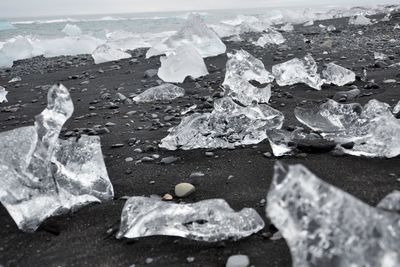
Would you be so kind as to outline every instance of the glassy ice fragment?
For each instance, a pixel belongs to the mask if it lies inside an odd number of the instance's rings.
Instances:
[[[351,17],[349,20],[349,24],[352,25],[370,25],[372,24],[371,20],[363,15],[356,15],[358,16]]]
[[[294,26],[292,24],[288,23],[284,25],[279,29],[286,32],[292,32],[294,30]]]
[[[265,68],[264,63],[247,52],[243,50],[240,50],[233,54],[228,53],[228,60],[226,66],[226,70],[225,79],[223,85],[227,95],[247,106],[252,104],[253,101],[260,103],[268,103],[271,96],[271,85],[262,88],[258,88],[250,83],[250,81],[256,81],[262,84],[265,83],[270,83],[275,79]]]
[[[8,102],[8,101],[6,97],[8,93],[8,91],[6,91],[4,87],[0,86],[0,103],[7,102]]]
[[[193,46],[187,44],[180,47],[173,53],[165,57],[160,57],[161,65],[158,71],[158,75],[163,81],[167,82],[178,83],[182,83],[186,77],[190,76],[194,79],[204,76],[208,75],[208,71],[203,58],[201,56]]]
[[[67,24],[63,29],[62,32],[69,36],[77,36],[82,35],[82,32],[80,28],[76,25]]]
[[[317,64],[311,55],[307,55],[302,59],[295,58],[289,61],[279,64],[272,66],[272,72],[275,77],[277,82],[279,86],[293,85],[299,83],[304,83],[313,88],[317,90],[321,90],[321,87],[324,83],[324,81],[317,72],[318,70]]]
[[[333,63],[330,63],[326,65],[326,69],[323,70],[323,76],[328,84],[334,84],[338,86],[343,86],[349,83],[351,83],[355,81],[355,73],[345,68],[340,66]]]
[[[158,235],[175,236],[201,241],[214,242],[230,239],[237,240],[251,235],[261,230],[264,226],[264,221],[254,209],[246,208],[238,212],[234,211],[225,200],[219,199],[206,200],[191,204],[178,204],[167,202],[152,198],[140,197],[132,197],[127,200],[122,212],[120,230],[117,235],[117,238],[134,238]]]
[[[256,42],[253,42],[253,44],[259,46],[264,47],[268,44],[274,44],[278,45],[284,43],[286,40],[281,33],[272,29],[269,29],[266,34],[265,32]]]
[[[95,49],[92,54],[95,64],[98,64],[112,61],[116,61],[122,59],[130,58],[132,56],[131,55],[119,49],[115,48],[112,47],[106,44],[103,44]]]
[[[15,77],[8,81],[8,83],[14,83],[22,81],[21,77],[17,76],[18,77]]]
[[[400,116],[400,100],[393,108],[392,112],[394,113],[392,114],[398,115],[399,114]]]
[[[98,137],[83,136],[77,140],[76,139],[60,140],[58,137],[63,125],[73,112],[73,104],[68,91],[63,85],[52,86],[48,93],[48,104],[46,109],[36,117],[34,126],[23,127],[0,133],[0,172],[3,178],[0,182],[0,200],[21,230],[26,231],[35,231],[42,221],[51,216],[61,214],[92,202],[99,202],[112,199],[113,195],[113,189],[108,177],[101,150],[100,141]]]
[[[293,266],[299,267],[326,266],[346,267],[350,266],[377,267],[395,267],[400,263],[400,215],[367,205],[349,194],[321,180],[302,165],[282,166],[279,162],[275,167],[274,177],[267,198],[267,206],[266,211],[268,216],[284,237],[291,251]]]
[[[176,86],[175,85],[166,83],[167,84],[162,84],[158,86],[150,88],[145,91],[132,99],[137,103],[144,102],[165,101],[172,100],[179,97],[183,97],[185,95],[185,91],[183,88]]]

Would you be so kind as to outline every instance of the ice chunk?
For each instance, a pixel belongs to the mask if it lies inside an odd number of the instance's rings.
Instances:
[[[393,108],[392,112],[396,115],[400,113],[400,100]]]
[[[312,20],[309,21],[303,24],[303,26],[308,27],[309,26],[313,26],[314,25],[314,21]]]
[[[18,77],[15,77],[8,81],[8,83],[14,83],[22,81],[21,77],[17,76]]]
[[[21,36],[17,36],[17,37],[11,39],[4,43],[0,50],[0,67],[12,67],[14,59],[15,60],[20,59],[24,59],[32,57],[33,53],[33,47],[31,41],[26,38]]]
[[[289,61],[279,64],[272,66],[272,72],[276,79],[278,85],[282,86],[289,85],[293,85],[299,83],[304,83],[313,88],[317,90],[321,90],[321,87],[324,83],[324,81],[317,72],[318,70],[317,64],[311,55],[307,55],[302,59],[295,58]]]
[[[203,21],[198,15],[194,14],[190,14],[187,20],[185,25],[178,32],[167,39],[161,43],[152,47],[148,51],[146,55],[147,58],[158,55],[166,54],[167,55],[173,52],[177,52],[181,46],[187,44],[191,44],[198,52],[202,57],[206,57],[215,56],[225,53],[226,49],[225,45],[214,31],[206,25]]]
[[[301,267],[322,266],[335,266],[339,267],[356,266],[374,267],[378,266],[385,267],[398,265],[400,261],[400,252],[398,248],[400,243],[400,215],[369,206],[347,193],[321,180],[302,165],[283,166],[278,163],[275,167],[275,174],[267,198],[267,215],[283,235],[291,251],[293,266]]]
[[[399,213],[400,213],[400,191],[396,190],[395,190],[384,198],[384,199],[381,200],[377,206],[378,208]]]
[[[261,230],[264,226],[264,221],[254,209],[246,208],[236,213],[228,204],[225,200],[219,199],[205,200],[191,204],[178,204],[167,202],[152,198],[140,197],[130,197],[122,210],[120,230],[117,235],[117,238],[134,238],[158,235],[177,236],[201,241],[214,242],[230,239],[237,240],[251,235]]]
[[[183,97],[185,95],[185,91],[183,88],[176,86],[175,85],[166,83],[167,84],[162,84],[158,86],[150,88],[145,91],[132,99],[137,103],[141,102],[167,101],[172,100],[179,97]]]
[[[351,17],[349,20],[349,24],[352,25],[370,25],[372,24],[371,20],[363,15],[356,15],[358,16]]]
[[[368,102],[364,107],[358,104],[342,104],[338,103],[333,100],[329,100],[325,103],[319,106],[307,107],[297,107],[295,110],[295,116],[299,121],[315,131],[321,131],[323,136],[329,140],[332,140],[340,144],[354,143],[353,149],[344,149],[345,153],[358,156],[377,157],[386,157],[390,158],[395,157],[400,154],[400,121],[393,116],[388,105],[373,99]]]
[[[193,46],[187,44],[180,47],[173,53],[168,56],[160,58],[161,63],[161,67],[159,68],[158,75],[164,82],[182,83],[188,75],[194,79],[204,76],[208,75],[208,71],[204,61],[201,56]]]
[[[292,32],[294,30],[294,26],[292,24],[288,23],[284,25],[279,29],[286,32]]]
[[[8,91],[6,91],[4,87],[0,86],[0,103],[7,102],[8,102],[8,101],[6,97],[8,93]]]
[[[254,80],[262,84],[265,83],[270,83],[275,79],[265,68],[264,63],[244,50],[240,50],[233,54],[228,53],[228,60],[226,66],[226,70],[225,79],[223,85],[227,95],[231,96],[234,99],[247,106],[252,104],[254,100],[258,103],[268,103],[271,96],[271,85],[262,88],[258,88],[252,85],[250,81]]]
[[[340,66],[333,63],[326,64],[326,68],[327,69],[323,70],[323,76],[326,80],[326,83],[330,84],[334,84],[338,86],[343,86],[349,83],[351,83],[355,81],[355,73],[345,68]]]
[[[113,199],[113,189],[108,177],[101,150],[100,139],[96,137],[83,136],[78,139],[59,140],[58,137],[63,125],[73,112],[73,104],[68,91],[63,85],[52,86],[48,93],[48,106],[40,115],[36,116],[35,125],[0,133],[0,172],[3,178],[0,182],[0,201],[6,208],[20,229],[24,231],[34,231],[46,218],[72,210],[89,203]]]
[[[283,123],[284,117],[282,113],[265,104],[254,104],[253,106],[243,107],[237,104],[229,97],[225,97],[215,101],[214,106],[214,110],[210,113],[201,114],[195,113],[182,119],[181,123],[177,126],[170,129],[168,136],[161,140],[160,147],[170,150],[182,149],[186,150],[202,148],[232,148],[236,146],[256,144],[267,138],[266,130],[271,129],[281,128]]]
[[[76,25],[66,24],[67,25],[63,28],[62,32],[69,36],[78,36],[82,34],[82,32],[80,28]]]
[[[385,54],[380,52],[374,52],[374,59],[377,60],[387,60],[388,58],[389,57]]]
[[[129,58],[131,57],[131,55],[118,49],[112,47],[106,44],[104,44],[100,46],[96,48],[96,49],[92,54],[95,64],[105,63],[106,62]]]
[[[259,46],[264,47],[268,44],[274,44],[278,45],[283,43],[287,40],[283,37],[283,35],[277,31],[270,29],[260,37],[257,41],[258,42],[253,42],[253,44]]]

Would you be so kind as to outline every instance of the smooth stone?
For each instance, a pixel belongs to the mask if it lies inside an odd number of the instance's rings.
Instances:
[[[175,195],[178,197],[184,197],[188,196],[194,192],[195,192],[196,188],[192,184],[188,183],[180,183],[175,186]]]
[[[250,261],[248,257],[249,256],[243,255],[233,255],[228,258],[226,265],[226,267],[247,267],[250,265]]]

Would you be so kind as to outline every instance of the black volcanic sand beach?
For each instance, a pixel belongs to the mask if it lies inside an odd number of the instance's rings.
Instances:
[[[272,241],[269,237],[272,230],[265,215],[265,199],[273,174],[273,167],[277,159],[263,155],[271,150],[267,140],[257,145],[229,150],[216,149],[213,156],[205,155],[208,150],[170,151],[156,148],[159,141],[167,135],[167,130],[181,121],[180,112],[189,106],[198,104],[197,112],[207,112],[212,110],[213,100],[222,96],[221,84],[224,78],[226,55],[205,59],[211,75],[195,81],[188,79],[182,85],[186,90],[186,97],[169,102],[142,104],[131,104],[119,100],[116,94],[120,93],[129,97],[157,84],[157,76],[144,78],[144,71],[159,68],[159,58],[145,59],[145,49],[132,51],[133,59],[94,65],[89,55],[73,57],[37,58],[16,62],[13,68],[0,72],[0,85],[7,87],[9,102],[0,105],[0,130],[5,131],[32,124],[34,116],[46,107],[46,96],[49,85],[60,82],[69,88],[75,107],[74,115],[65,126],[60,138],[88,134],[101,134],[102,149],[109,175],[115,191],[115,198],[112,202],[87,206],[74,213],[48,219],[36,233],[24,233],[18,229],[4,207],[0,206],[0,265],[9,266],[131,266],[224,266],[229,256],[236,254],[248,255],[253,266],[291,266],[291,256],[284,239]],[[349,90],[356,87],[362,91],[358,98],[348,102],[358,102],[364,104],[372,98],[394,105],[400,98],[400,83],[383,83],[388,79],[400,79],[400,69],[387,67],[400,61],[399,30],[394,30],[394,25],[400,22],[400,15],[395,14],[391,21],[378,23],[370,26],[349,26],[346,19],[315,22],[315,26],[308,27],[296,26],[293,33],[283,33],[288,40],[283,46],[255,47],[248,41],[235,43],[226,41],[228,52],[242,48],[263,61],[270,72],[272,65],[311,53],[322,69],[324,63],[333,62],[352,70],[359,76],[366,67],[370,82],[364,82],[359,79],[353,84],[342,87],[324,86],[322,91],[316,91],[304,85],[281,87],[275,85],[272,91],[271,106],[285,113],[284,129],[302,125],[295,119],[293,112],[295,107],[312,102],[322,102],[334,96],[336,92]],[[223,198],[235,209],[239,210],[245,207],[254,207],[266,221],[266,228],[250,237],[234,242],[228,241],[215,243],[197,242],[175,237],[152,237],[133,240],[117,240],[111,232],[118,227],[121,211],[125,202],[124,196],[144,196],[173,194],[175,185],[184,181],[194,182],[197,190],[193,195],[181,200],[174,198],[176,202],[183,201],[189,203],[212,198]],[[330,153],[302,153],[296,156],[279,158],[282,162],[290,164],[303,164],[321,178],[371,205],[375,205],[387,194],[399,188],[400,157],[389,159],[371,159],[360,157],[334,155]],[[389,56],[388,60],[374,61],[374,52],[383,52]],[[327,25],[334,24],[338,30],[327,33],[317,25],[321,24]],[[189,181],[188,177],[195,171],[203,172],[205,176],[195,181]],[[178,157],[177,161],[171,164],[161,164],[160,159],[170,156]],[[150,162],[134,162],[157,153],[161,158]],[[21,75],[22,82],[8,84],[9,79]],[[257,38],[260,34],[247,34],[246,39]],[[132,157],[134,161],[126,162],[127,157]],[[187,257],[193,257],[195,261],[189,262]]]

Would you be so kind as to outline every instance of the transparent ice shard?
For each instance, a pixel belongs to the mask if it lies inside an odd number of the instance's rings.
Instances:
[[[288,23],[284,25],[279,29],[286,32],[292,32],[294,30],[294,26],[290,23]]]
[[[372,24],[371,20],[363,15],[356,15],[358,16],[351,17],[349,20],[349,24],[354,25],[370,25]]]
[[[392,112],[394,113],[392,114],[399,114],[400,112],[400,100],[393,108]]]
[[[270,129],[282,128],[284,117],[282,113],[265,104],[255,104],[251,106],[243,107],[235,102],[229,97],[225,97],[215,101],[214,106],[214,110],[210,113],[206,113],[202,114],[196,113],[182,119],[181,123],[177,126],[170,129],[168,136],[161,140],[160,147],[170,150],[182,149],[186,150],[202,148],[234,148],[235,146],[256,144],[267,138],[266,131]]]
[[[396,190],[386,196],[385,198],[381,200],[377,206],[379,208],[384,210],[391,211],[395,212],[400,213],[400,191]]]
[[[92,202],[99,202],[112,199],[113,195],[113,189],[108,177],[101,150],[100,139],[96,137],[83,136],[78,139],[59,140],[58,137],[63,125],[73,113],[73,104],[67,89],[61,85],[55,85],[48,91],[48,104],[46,109],[36,117],[34,126],[23,127],[0,133],[0,172],[3,178],[0,182],[0,200],[21,230],[26,231],[35,231],[40,224],[48,217],[60,214]]]
[[[233,54],[228,53],[228,60],[226,66],[226,70],[225,79],[223,85],[227,95],[247,106],[252,104],[253,101],[260,103],[268,103],[271,96],[271,84],[261,88],[252,85],[249,81],[256,81],[262,84],[266,83],[270,83],[275,79],[265,68],[264,63],[244,50],[240,50]]]
[[[63,29],[62,32],[69,36],[78,36],[82,35],[82,31],[77,25],[67,24],[66,25]]]
[[[116,61],[122,59],[130,58],[132,56],[131,55],[119,49],[110,46],[106,44],[103,44],[98,47],[93,51],[92,56],[96,65],[97,64],[113,61]]]
[[[202,57],[208,57],[215,56],[222,54],[226,52],[226,47],[225,45],[214,31],[214,30],[208,27],[201,18],[201,17],[195,14],[190,14],[185,24],[178,32],[157,45],[156,45],[149,49],[146,55],[147,58],[154,56],[165,54],[168,55],[173,52],[177,52],[182,45],[189,44],[193,46],[198,52]]]
[[[344,152],[355,156],[382,157],[392,158],[400,154],[400,121],[395,118],[391,112],[389,105],[374,99],[368,102],[364,107],[358,104],[340,104],[333,100],[329,100],[325,103],[319,106],[305,107],[297,107],[295,110],[295,116],[299,121],[315,131],[320,131],[322,136],[329,140],[332,140],[340,144],[354,143],[353,149],[344,149]]]
[[[275,167],[274,177],[267,198],[267,206],[266,211],[268,216],[284,237],[291,251],[293,266],[299,267],[326,266],[346,267],[351,266],[376,267],[397,266],[400,262],[400,215],[369,206],[347,193],[321,180],[302,165],[283,166],[279,162]]]
[[[282,34],[275,30],[271,29],[270,29],[266,32],[268,33],[264,33],[256,42],[253,42],[253,44],[259,46],[264,47],[269,44],[273,44],[278,45],[284,43],[286,40],[283,36]]]
[[[326,65],[326,69],[323,70],[323,76],[325,79],[327,84],[334,84],[338,86],[343,86],[349,83],[351,83],[355,81],[355,73],[345,68],[340,66],[333,63],[330,63]]]
[[[295,58],[289,61],[279,64],[272,66],[272,72],[276,79],[278,85],[282,86],[289,85],[293,85],[299,83],[304,83],[313,88],[317,90],[321,90],[321,87],[324,83],[324,81],[317,72],[318,70],[317,64],[311,55],[306,55],[303,59]]]
[[[167,84],[162,84],[158,86],[147,89],[147,90],[133,98],[134,101],[138,103],[143,102],[165,101],[172,100],[179,97],[183,97],[185,94],[185,90],[182,88],[175,85],[166,83]]]
[[[4,87],[0,86],[0,103],[7,102],[8,102],[7,98],[6,97],[8,93]]]
[[[167,82],[178,83],[182,83],[186,77],[190,76],[194,79],[204,76],[208,75],[208,71],[203,58],[201,56],[193,46],[188,44],[185,44],[177,49],[175,52],[165,57],[160,58],[161,63],[161,67],[159,68],[158,75],[163,81]]]
[[[249,236],[259,231],[264,228],[264,221],[254,209],[246,208],[238,212],[234,211],[225,200],[219,199],[206,200],[191,204],[178,204],[167,202],[152,198],[140,197],[131,197],[127,201],[122,212],[120,230],[117,235],[117,238],[134,238],[158,235],[177,236],[200,241],[215,242],[231,239],[236,240]]]

